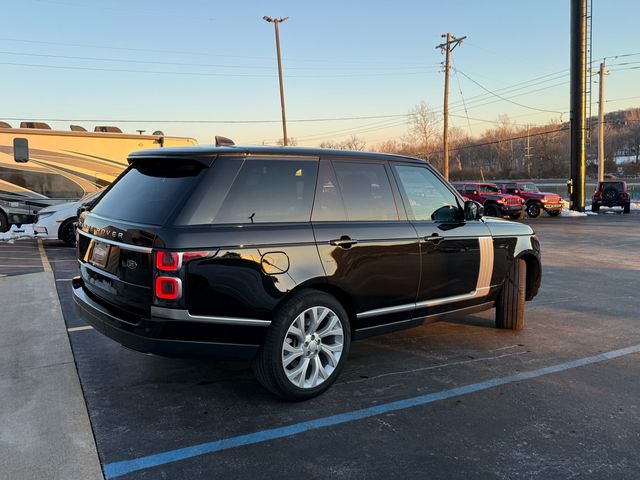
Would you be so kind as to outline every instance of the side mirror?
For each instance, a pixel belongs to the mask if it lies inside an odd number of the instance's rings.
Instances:
[[[14,161],[20,163],[25,163],[29,161],[29,153],[28,140],[24,138],[13,138],[13,149]]]
[[[482,218],[484,214],[484,210],[483,206],[479,203],[471,200],[467,200],[464,205],[464,220],[478,220]]]

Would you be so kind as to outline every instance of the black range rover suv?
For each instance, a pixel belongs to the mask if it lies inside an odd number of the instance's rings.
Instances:
[[[353,340],[496,307],[496,325],[500,328],[521,329],[524,321],[524,302],[536,296],[541,278],[539,244],[530,226],[497,219],[482,218],[482,207],[473,201],[466,202],[434,169],[422,160],[383,154],[288,147],[212,147],[164,148],[130,154],[129,167],[89,210],[80,213],[77,249],[81,275],[73,280],[74,300],[85,319],[100,332],[131,349],[166,356],[211,356],[253,360],[256,377],[270,391],[291,400],[307,399],[326,390],[340,373]]]

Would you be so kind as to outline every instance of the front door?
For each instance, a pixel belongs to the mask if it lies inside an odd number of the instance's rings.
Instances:
[[[420,248],[415,229],[407,218],[389,167],[386,162],[335,160],[322,159],[319,170],[318,183],[312,218],[312,222],[320,257],[329,283],[349,296],[357,315],[356,330],[412,317],[419,283],[420,261]]]
[[[421,272],[421,280],[416,304],[417,308],[416,315],[427,315],[447,309],[446,305],[457,303],[481,303],[482,298],[488,295],[493,264],[493,245],[489,230],[482,220],[461,221],[461,202],[451,189],[429,167],[412,164],[395,164],[393,168],[399,183],[407,211],[416,229],[420,240]]]

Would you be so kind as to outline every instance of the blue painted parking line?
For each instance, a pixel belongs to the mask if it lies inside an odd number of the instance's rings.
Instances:
[[[396,411],[423,405],[504,385],[535,378],[613,359],[640,352],[640,344],[625,348],[611,351],[588,357],[508,376],[491,379],[481,382],[370,407],[285,426],[209,442],[128,460],[104,464],[104,473],[106,478],[111,479],[130,473],[228,449],[260,443],[291,436],[312,430],[346,423]]]

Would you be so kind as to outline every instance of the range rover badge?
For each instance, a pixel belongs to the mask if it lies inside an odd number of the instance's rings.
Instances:
[[[136,268],[137,268],[138,264],[135,261],[131,260],[127,260],[126,264],[127,268],[132,269],[132,270]]]

